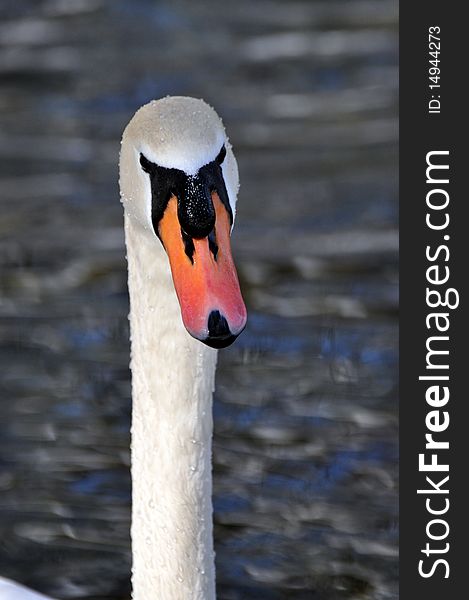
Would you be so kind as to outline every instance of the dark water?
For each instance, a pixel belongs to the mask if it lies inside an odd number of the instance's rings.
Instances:
[[[0,332],[1,387],[0,450],[0,573],[61,598],[121,600],[129,598],[129,433],[130,403],[126,275],[121,212],[117,184],[117,159],[121,132],[139,104],[170,93],[203,96],[223,115],[238,158],[242,181],[234,246],[249,313],[249,326],[236,345],[221,353],[215,402],[214,479],[218,592],[220,600],[397,599],[397,156],[397,2],[385,0],[189,2],[73,0],[3,1],[0,8],[0,259],[1,263]]]

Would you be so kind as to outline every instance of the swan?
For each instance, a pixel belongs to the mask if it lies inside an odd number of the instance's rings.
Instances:
[[[167,97],[148,103],[138,110],[125,129],[120,152],[120,192],[123,206],[130,304],[132,395],[131,457],[132,495],[132,584],[134,600],[214,600],[216,595],[213,541],[211,453],[212,439],[212,398],[218,349],[230,345],[246,326],[247,315],[230,249],[230,237],[235,217],[238,186],[237,164],[223,125],[215,110],[202,100],[185,97]],[[0,600],[46,600],[45,597],[0,580]]]
[[[29,589],[15,582],[0,576],[0,600],[52,600],[51,598]]]

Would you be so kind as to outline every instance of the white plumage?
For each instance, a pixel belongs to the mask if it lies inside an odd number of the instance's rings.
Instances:
[[[52,600],[52,599],[29,589],[13,581],[0,577],[0,600]]]
[[[151,149],[151,155],[160,162],[184,154],[189,146],[194,156],[185,160],[193,169],[213,160],[226,140],[223,126],[215,111],[202,101],[189,98],[166,98],[145,106],[137,112],[124,133],[120,162],[122,199],[125,207],[125,224],[131,309],[132,356],[131,361],[133,386],[132,453],[133,506],[132,513],[133,577],[133,596],[135,600],[212,600],[215,596],[214,560],[212,534],[211,468],[212,396],[217,352],[192,338],[184,328],[166,254],[149,221],[145,219],[151,199],[149,186],[136,157],[141,148]],[[231,148],[227,147],[225,183],[234,209],[238,185],[237,167]],[[164,126],[164,144],[155,133],[163,122]],[[204,151],[201,159],[197,152],[200,145]]]

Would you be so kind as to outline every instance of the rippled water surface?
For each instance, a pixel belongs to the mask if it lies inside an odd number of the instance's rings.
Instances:
[[[242,182],[233,244],[249,312],[249,327],[234,346],[220,353],[215,399],[214,494],[218,593],[220,600],[397,599],[397,172],[396,168],[397,118],[397,2],[385,0],[189,2],[72,0],[3,1],[0,8],[0,258],[1,266],[0,327],[1,393],[0,444],[0,573],[63,599],[122,600],[130,598],[129,363],[126,278],[121,209],[118,198],[117,165],[120,134],[138,105],[169,93],[202,96],[223,116],[238,158]]]

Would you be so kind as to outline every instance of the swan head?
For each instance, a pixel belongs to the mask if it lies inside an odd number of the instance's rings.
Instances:
[[[214,348],[222,348],[232,343],[245,327],[247,316],[231,252],[230,237],[235,217],[237,192],[239,187],[237,164],[222,123],[215,111],[202,100],[185,97],[167,97],[149,103],[138,110],[124,131],[120,159],[120,182],[122,202],[129,217],[138,223],[161,243],[167,255],[184,325],[193,337]]]

